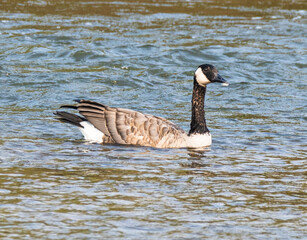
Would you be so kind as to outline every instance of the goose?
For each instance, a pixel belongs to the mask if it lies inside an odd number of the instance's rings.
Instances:
[[[161,117],[142,113],[137,111],[121,108],[112,107],[89,100],[74,100],[78,103],[74,105],[63,105],[59,108],[66,108],[78,110],[79,115],[64,111],[56,111],[55,113],[57,120],[77,126],[87,141],[108,144],[120,144],[144,146],[158,148],[200,148],[210,146],[212,142],[212,138],[206,123],[204,107],[204,103],[207,85],[216,82],[226,86],[228,85],[227,81],[221,76],[213,65],[207,64],[201,64],[194,73],[194,78],[192,100],[192,116],[190,125],[190,129],[188,133],[178,126],[170,121]]]

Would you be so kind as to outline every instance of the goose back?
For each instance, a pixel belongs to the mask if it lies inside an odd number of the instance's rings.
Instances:
[[[176,147],[186,147],[186,139],[187,133],[179,127],[170,121],[163,118],[126,109],[110,107],[96,102],[85,100],[80,100],[77,106],[71,106],[78,110],[80,114],[84,116],[92,125],[103,133],[103,143],[109,143],[128,144],[137,145],[157,147],[161,148]],[[66,108],[70,106],[62,106]]]

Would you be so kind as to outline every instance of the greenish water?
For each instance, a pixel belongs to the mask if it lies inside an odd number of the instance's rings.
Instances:
[[[0,2],[0,131],[0,239],[305,239],[307,234],[306,151],[307,143],[306,104],[307,97],[306,12],[307,4],[303,1],[245,1],[241,0],[219,1],[83,1],[1,1]],[[77,129],[54,120],[53,113],[62,104],[69,104],[76,98],[92,99],[108,105],[133,109],[167,118],[188,130],[193,73],[201,63],[213,63],[230,83],[227,88],[211,84],[208,89],[206,99],[206,112],[207,122],[213,136],[213,146],[201,152],[184,149],[157,149],[140,147],[103,145],[85,143]]]

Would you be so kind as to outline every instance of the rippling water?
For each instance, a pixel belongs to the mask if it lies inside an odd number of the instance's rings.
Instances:
[[[4,239],[209,239],[303,239],[307,235],[306,206],[306,151],[307,133],[306,114],[307,66],[306,49],[306,3],[302,1],[245,1],[241,0],[219,1],[115,1],[2,1],[0,21],[0,130],[0,237]],[[62,104],[68,104],[77,98],[86,98],[119,107],[130,108],[168,118],[188,130],[190,118],[190,106],[193,72],[202,63],[213,63],[230,83],[228,88],[210,84],[206,98],[206,118],[213,137],[213,146],[201,152],[184,149],[158,149],[139,147],[91,144],[85,143],[77,129],[54,120],[53,113]]]

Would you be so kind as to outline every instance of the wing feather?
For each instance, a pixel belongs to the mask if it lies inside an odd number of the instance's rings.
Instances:
[[[98,129],[104,133],[108,142],[113,142],[123,144],[134,144],[146,146],[152,146],[169,147],[165,145],[173,144],[171,143],[183,141],[182,136],[186,134],[182,129],[173,123],[163,118],[154,116],[149,114],[145,114],[132,110],[120,108],[113,108],[96,102],[85,100],[79,100],[76,107],[80,113],[82,115]]]
[[[110,133],[112,138],[113,138],[116,143],[124,144],[126,143],[122,138],[118,131],[116,121],[117,117],[116,116],[116,109],[108,109],[110,110],[105,110],[105,114],[106,124],[108,129]]]

